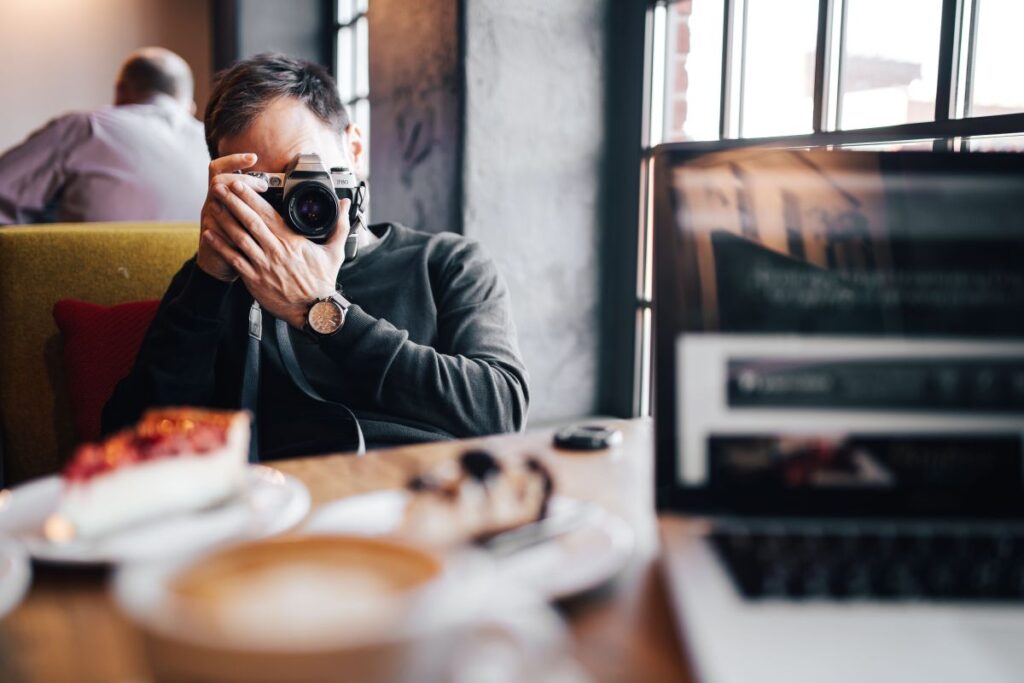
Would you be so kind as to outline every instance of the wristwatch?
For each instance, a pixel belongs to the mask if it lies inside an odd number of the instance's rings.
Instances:
[[[330,336],[339,331],[344,323],[347,311],[351,304],[340,293],[336,292],[327,297],[314,301],[307,311],[305,329],[315,338],[322,338]]]

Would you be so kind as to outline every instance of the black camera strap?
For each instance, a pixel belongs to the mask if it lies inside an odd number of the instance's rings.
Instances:
[[[364,436],[358,419],[352,410],[342,403],[326,399],[309,383],[299,364],[295,354],[290,335],[290,328],[285,320],[277,319],[275,330],[278,348],[282,363],[294,384],[310,398],[316,401],[339,407],[351,420],[354,426],[358,440],[357,455],[363,455],[366,451]]]
[[[258,448],[257,399],[260,370],[260,346],[262,335],[262,313],[259,303],[254,300],[249,310],[247,344],[242,381],[240,407],[244,410],[248,410],[251,414],[251,432],[249,446],[249,462],[254,464],[259,462]]]
[[[354,261],[358,255],[360,231],[368,228],[366,222],[366,214],[364,206],[368,195],[368,186],[364,180],[356,188],[352,202],[352,210],[350,214],[350,232],[346,239],[344,250],[346,262]],[[354,221],[351,217],[354,213]]]
[[[262,330],[262,311],[259,303],[254,300],[249,310],[248,335],[240,402],[241,408],[250,411],[253,417],[250,442],[249,463],[259,463],[258,446],[257,410]],[[275,335],[281,361],[293,383],[312,400],[335,406],[341,409],[347,418],[351,419],[356,431],[357,441],[357,455],[362,455],[366,453],[365,439],[358,419],[352,410],[342,403],[326,399],[310,385],[298,362],[291,340],[289,326],[284,320],[276,320]]]

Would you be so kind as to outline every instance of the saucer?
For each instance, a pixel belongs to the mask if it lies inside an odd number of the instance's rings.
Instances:
[[[265,466],[249,466],[242,489],[236,496],[212,508],[170,516],[115,531],[95,539],[55,543],[48,540],[41,533],[44,521],[57,508],[63,484],[60,477],[55,475],[31,481],[14,488],[0,504],[0,531],[16,538],[23,544],[31,557],[46,562],[87,565],[156,559],[162,557],[184,555],[228,541],[277,535],[298,524],[309,510],[310,498],[307,488],[297,479]]]
[[[26,554],[22,547],[13,539],[0,536],[0,619],[15,608],[25,596],[31,580],[31,568]]]
[[[496,559],[497,568],[503,577],[532,589],[550,600],[560,600],[595,589],[615,577],[625,566],[631,557],[636,535],[625,520],[589,503],[562,496],[553,496],[549,509],[549,519],[570,513],[582,506],[588,506],[588,513],[579,527],[558,536]],[[345,498],[323,505],[313,513],[302,529],[307,533],[335,533],[382,536],[394,533],[400,526],[409,495],[405,490],[385,490]]]

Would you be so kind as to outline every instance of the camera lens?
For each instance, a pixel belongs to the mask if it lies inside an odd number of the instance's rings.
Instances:
[[[333,192],[320,183],[310,182],[301,184],[288,196],[287,207],[289,221],[294,230],[311,239],[323,239],[332,232],[338,220],[338,207],[337,198]]]

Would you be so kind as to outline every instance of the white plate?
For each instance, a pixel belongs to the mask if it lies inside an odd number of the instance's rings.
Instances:
[[[635,536],[631,527],[621,518],[593,505],[562,496],[554,496],[551,501],[549,516],[554,517],[571,512],[584,505],[589,507],[585,520],[580,527],[550,540],[497,559],[498,567],[503,576],[526,585],[552,600],[562,599],[596,588],[616,576],[628,562],[634,548]],[[404,490],[386,490],[344,498],[322,506],[314,512],[303,528],[307,533],[344,533],[366,535],[387,535],[396,531],[401,522],[409,495]]]
[[[27,591],[31,578],[31,570],[27,555],[22,547],[14,539],[0,536],[0,620],[20,603]]]
[[[15,488],[0,509],[0,531],[20,539],[32,557],[44,561],[68,564],[92,564],[144,560],[187,554],[227,541],[263,537],[282,533],[300,522],[310,508],[309,492],[301,482],[272,468],[261,466],[249,466],[241,493],[235,497],[213,508],[144,523],[91,540],[77,540],[65,543],[51,543],[40,534],[45,519],[57,508],[62,486],[60,477],[52,476],[31,481]]]

